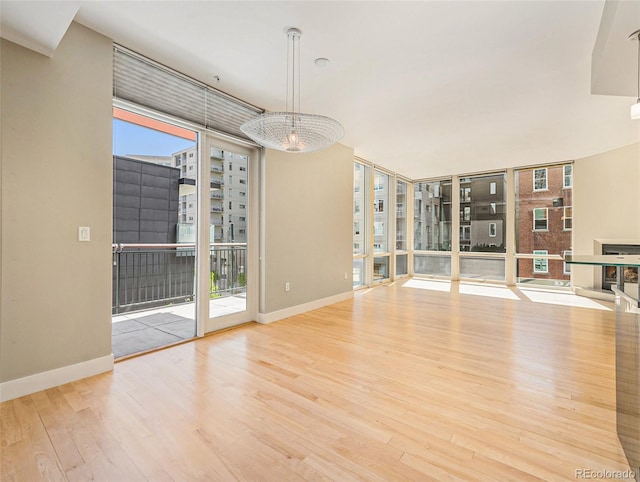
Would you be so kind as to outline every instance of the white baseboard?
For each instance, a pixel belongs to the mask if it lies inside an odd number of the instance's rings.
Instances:
[[[350,299],[354,296],[353,291],[347,291],[349,292],[342,293],[321,299],[299,305],[268,313],[258,313],[258,323],[265,324],[271,323],[282,319],[300,314],[332,304]]]
[[[0,384],[0,402],[6,401],[68,383],[102,373],[113,370],[114,362],[114,357],[111,353],[110,355],[90,360],[80,363],[48,371],[1,383]]]

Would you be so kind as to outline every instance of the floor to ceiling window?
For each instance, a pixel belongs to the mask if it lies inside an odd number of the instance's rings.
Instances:
[[[354,165],[354,287],[362,287],[408,275],[504,283],[522,283],[561,287],[570,285],[570,267],[562,260],[572,249],[573,208],[572,203],[573,168],[570,163],[439,179],[408,182],[397,175],[358,160]]]
[[[354,288],[367,286],[368,282],[368,272],[367,268],[368,264],[369,242],[369,236],[371,219],[369,214],[368,201],[370,168],[362,163],[354,162],[354,188],[353,211],[353,284]]]
[[[414,183],[414,213],[413,218],[414,258],[414,273],[419,274],[450,277],[451,273],[452,227],[452,183],[451,179],[440,180]]]
[[[521,283],[551,286],[568,286],[570,282],[569,267],[563,261],[564,256],[572,252],[572,164],[558,165],[515,170],[516,214],[516,248],[517,268],[516,282]]]
[[[362,160],[355,160],[354,165],[353,225],[353,288],[372,286],[372,284],[387,281],[410,274],[410,219],[413,208],[409,203],[413,185],[393,173],[378,169]]]
[[[373,281],[378,282],[386,280],[390,278],[390,206],[390,175],[375,169],[374,174],[374,192],[373,205],[374,209],[373,228],[373,250],[374,254],[373,269]]]
[[[460,200],[459,215],[460,225],[459,234],[460,256],[460,277],[480,280],[505,281],[506,223],[506,178],[504,173],[460,178]]]
[[[395,276],[402,276],[408,274],[408,221],[408,183],[401,180],[396,180],[396,217],[395,222],[396,226],[395,243]]]

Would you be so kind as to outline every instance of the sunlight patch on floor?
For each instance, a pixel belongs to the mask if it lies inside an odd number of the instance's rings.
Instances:
[[[568,306],[587,308],[607,311],[611,311],[613,310],[595,300],[574,294],[574,293],[569,292],[521,288],[518,290],[527,298],[531,301],[537,303],[543,303]]]
[[[504,299],[519,300],[518,296],[506,286],[496,286],[465,283],[459,283],[459,293],[464,294]]]
[[[436,291],[445,292],[451,292],[451,283],[447,281],[425,280],[423,279],[410,279],[401,286],[408,288],[413,288]]]

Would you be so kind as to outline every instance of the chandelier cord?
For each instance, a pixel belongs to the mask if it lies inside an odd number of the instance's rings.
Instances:
[[[301,76],[300,74],[301,70],[300,63],[301,65],[300,58],[300,37],[296,35],[295,39],[296,39],[298,43],[297,56],[297,70],[298,68],[297,74],[298,86],[297,84],[298,102],[297,107],[298,107],[297,111],[296,111],[295,107],[293,110],[295,114],[295,112],[302,112],[300,100],[300,96],[301,88],[300,89],[301,81]]]
[[[296,83],[296,78],[295,74],[296,64],[296,39],[294,34],[291,34],[292,54],[291,78],[292,88],[291,97],[292,95],[292,101],[291,110],[295,115],[296,109],[295,101]]]
[[[289,85],[290,79],[289,81],[290,63],[290,46],[289,35],[287,38],[287,57],[286,80],[286,90],[285,94],[286,104],[286,111],[290,111],[289,100]]]

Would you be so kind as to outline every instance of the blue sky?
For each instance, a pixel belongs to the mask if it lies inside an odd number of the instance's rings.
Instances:
[[[113,123],[113,154],[122,156],[131,155],[144,155],[169,156],[173,153],[194,145],[193,141],[181,138],[123,121],[114,118]]]

